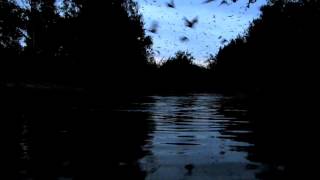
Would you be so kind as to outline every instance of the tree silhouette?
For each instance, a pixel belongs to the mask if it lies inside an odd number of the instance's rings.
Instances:
[[[74,51],[76,57],[85,57],[90,58],[90,61],[81,60],[78,64],[80,68],[82,79],[88,79],[86,83],[91,87],[97,85],[101,86],[105,82],[104,86],[108,85],[110,89],[110,83],[112,87],[126,85],[130,86],[131,83],[137,83],[136,87],[140,86],[145,75],[143,70],[147,71],[151,44],[151,38],[145,36],[141,16],[138,12],[137,4],[130,0],[115,1],[111,1],[99,3],[88,1],[77,1],[80,8],[75,24],[72,28],[77,39],[79,39]],[[96,87],[99,89],[102,87]],[[122,87],[121,89],[126,89]]]
[[[170,90],[178,92],[185,92],[202,89],[205,84],[205,80],[206,80],[205,76],[206,70],[205,68],[195,64],[194,61],[194,57],[188,52],[178,51],[174,57],[170,57],[169,59],[162,63],[159,69],[160,83],[160,89]]]
[[[23,31],[24,27],[23,23],[25,18],[25,11],[12,1],[8,1],[4,0],[5,1],[0,1],[0,53],[1,57],[0,68],[1,66],[0,73],[0,83],[8,82],[13,81],[17,78],[14,77],[16,74],[14,65],[17,57],[19,57],[23,49],[20,44],[20,40],[22,40],[23,36]]]
[[[0,4],[0,52],[2,57],[4,57],[15,56],[19,54],[21,50],[21,45],[20,47],[19,41],[22,36],[22,31],[18,28],[23,28],[21,27],[22,15],[22,9],[17,6],[16,4],[11,1],[1,1]]]
[[[293,87],[303,87],[298,83],[304,83],[303,78],[307,78],[307,74],[315,72],[312,65],[314,57],[319,57],[317,47],[312,44],[319,40],[318,30],[319,18],[318,2],[301,1],[297,2],[285,2],[277,1],[269,5],[262,7],[262,13],[261,17],[253,22],[248,31],[246,36],[237,38],[233,40],[226,46],[220,50],[216,57],[217,58],[215,69],[216,76],[219,76],[220,82],[226,86],[228,85],[233,88],[256,89],[264,89],[274,87],[278,87],[277,82],[280,86]],[[306,73],[301,73],[305,68],[311,70]]]
[[[55,0],[49,0],[45,1],[37,0],[32,0],[23,11],[16,5],[10,1],[0,1],[5,5],[0,7],[4,9],[1,13],[1,19],[6,17],[7,21],[1,21],[1,23],[6,23],[7,26],[0,30],[5,31],[1,37],[1,51],[12,52],[15,56],[19,56],[19,61],[14,65],[19,73],[25,75],[17,77],[17,81],[23,82],[54,83],[62,84],[66,86],[72,86],[81,87],[98,90],[106,89],[107,85],[112,87],[116,87],[120,84],[124,85],[137,83],[136,88],[143,85],[149,72],[151,58],[151,52],[150,48],[152,43],[151,38],[146,36],[143,27],[143,22],[136,3],[131,0],[114,0],[100,3],[83,0],[64,0],[58,8]],[[23,35],[26,39],[26,45],[22,50],[19,40]]]

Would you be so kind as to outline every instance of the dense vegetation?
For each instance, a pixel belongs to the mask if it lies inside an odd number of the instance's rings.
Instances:
[[[319,24],[320,10],[319,12],[320,3],[316,1],[304,1],[283,3],[282,1],[277,1],[269,5],[261,8],[262,13],[261,17],[252,23],[246,35],[233,40],[226,46],[220,50],[216,57],[215,61],[211,61],[211,66],[214,67],[215,73],[220,84],[231,88],[268,90],[286,88],[291,89],[302,88],[308,88],[302,84],[306,84],[308,80],[314,79],[315,67],[316,58],[319,57],[319,47],[316,45],[319,40]]]
[[[117,0],[100,3],[85,1],[64,1],[64,4],[57,4],[54,0],[42,1],[33,0],[30,4],[19,5],[13,1],[1,1],[1,25],[0,48],[2,59],[2,66],[4,75],[1,79],[2,82],[7,81],[19,83],[49,83],[58,84],[70,87],[85,88],[95,91],[114,87],[118,85],[123,86],[131,82],[143,82],[147,75],[145,70],[149,68],[151,39],[145,35],[141,16],[138,12],[136,3],[130,0]],[[25,41],[25,47],[21,47],[21,41]]]

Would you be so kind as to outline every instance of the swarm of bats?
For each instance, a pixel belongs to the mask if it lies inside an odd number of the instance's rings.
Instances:
[[[187,28],[194,28],[195,26],[199,21],[198,17],[196,16],[195,18],[189,19],[185,17],[183,18],[184,24]],[[151,25],[149,29],[146,29],[150,32],[156,34],[158,31],[159,26],[158,22],[154,21]],[[176,7],[174,0],[170,0],[172,1],[166,3],[166,6],[169,8],[175,9]],[[220,6],[223,5],[229,5],[230,3],[230,1],[235,2],[238,0],[223,0],[220,2]],[[185,36],[183,36],[179,38],[181,42],[185,42],[189,41],[189,38]],[[248,0],[247,8],[248,7],[249,9],[250,4],[251,4],[257,1],[258,0]],[[227,42],[227,40],[226,39],[222,39],[222,36],[219,36],[219,38],[217,38],[221,40],[221,44],[223,44]],[[217,0],[207,0],[203,1],[203,4],[207,4],[215,1]],[[227,17],[233,17],[233,15],[231,15]],[[215,18],[215,16],[212,17]]]

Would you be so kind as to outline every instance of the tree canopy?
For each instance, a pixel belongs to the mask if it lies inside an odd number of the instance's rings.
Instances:
[[[315,77],[310,74],[316,72],[315,68],[316,58],[319,57],[319,48],[315,45],[320,39],[319,33],[320,3],[316,1],[302,1],[290,2],[276,1],[261,8],[262,14],[260,18],[253,21],[245,36],[236,38],[219,51],[214,62],[216,74],[221,84],[235,88],[260,88],[273,87],[273,88],[290,85],[291,88],[301,87],[305,80],[309,80]]]
[[[150,37],[146,36],[143,27],[143,22],[136,3],[131,0],[113,0],[99,3],[87,0],[63,0],[60,4],[54,0],[36,0],[28,1],[29,4],[22,5],[10,0],[1,1],[0,24],[1,22],[0,47],[1,56],[11,63],[11,71],[16,71],[10,75],[15,74],[16,81],[29,81],[63,83],[71,85],[91,87],[96,85],[101,88],[106,84],[110,83],[111,77],[123,77],[122,80],[131,81],[140,81],[143,76],[142,69],[148,68],[151,57],[151,49],[152,42]],[[14,55],[18,60],[13,60]],[[24,76],[20,76],[16,74],[24,74]]]

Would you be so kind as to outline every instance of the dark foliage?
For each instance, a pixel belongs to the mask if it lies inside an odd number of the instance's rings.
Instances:
[[[16,83],[23,83],[57,84],[65,86],[99,90],[104,90],[113,88],[119,90],[125,89],[124,84],[128,87],[133,86],[133,82],[140,84],[146,81],[145,77],[148,72],[150,55],[151,38],[144,35],[143,23],[136,4],[132,0],[111,1],[100,3],[85,1],[64,1],[63,7],[57,7],[54,0],[42,1],[33,0],[25,9],[7,1],[4,1],[5,6],[1,6],[2,10],[1,19],[6,19],[1,25],[3,32],[1,38],[1,51],[5,51],[8,55],[2,57],[10,61],[5,67],[10,73],[7,75]],[[19,41],[22,37],[26,38],[26,44],[25,48],[21,49]],[[13,56],[10,56],[10,51]]]
[[[178,51],[175,56],[170,58],[161,64],[159,71],[159,83],[160,87],[157,89],[161,90],[183,92],[191,92],[189,91],[204,89],[205,87],[207,78],[206,77],[207,70],[205,68],[195,64],[194,61],[194,57],[190,53],[186,52]]]
[[[306,83],[306,79],[310,80],[314,78],[315,68],[316,57],[318,57],[318,46],[314,45],[319,41],[319,3],[304,1],[292,3],[283,3],[278,1],[262,8],[262,13],[261,17],[253,22],[245,37],[239,37],[232,41],[226,46],[220,50],[216,57],[216,61],[213,61],[216,75],[222,85],[230,88],[249,89],[259,89],[274,88],[279,89],[280,87],[289,88],[305,87],[300,83]]]
[[[14,55],[16,56],[19,52],[19,50],[21,50],[19,42],[19,38],[22,36],[22,32],[19,28],[21,24],[22,20],[22,10],[18,7],[14,3],[10,1],[6,2],[7,1],[1,1],[0,4],[0,51],[2,55]]]

